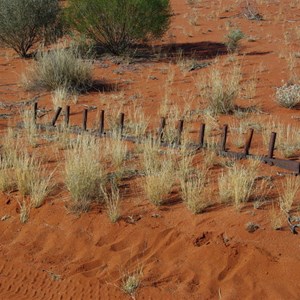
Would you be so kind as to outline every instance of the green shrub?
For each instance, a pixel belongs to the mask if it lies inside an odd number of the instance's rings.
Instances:
[[[60,12],[59,1],[55,0],[0,0],[0,43],[7,47],[13,48],[21,57],[26,57],[29,51],[35,44],[43,41],[45,43],[52,41],[61,33],[61,29],[59,19]]]
[[[77,48],[72,47],[68,48],[59,48],[46,52],[38,52],[36,64],[31,67],[23,77],[23,82],[26,88],[29,89],[44,88],[50,90],[54,90],[61,88],[71,91],[80,91],[85,90],[92,85],[92,62],[83,59],[80,54]]]
[[[169,26],[170,21],[171,11],[169,0],[78,0],[69,0],[70,5],[66,13],[68,23],[79,32],[83,33],[110,52],[118,55],[127,51],[132,44],[142,42],[151,39],[159,38],[165,33]]]
[[[234,29],[230,31],[228,35],[226,35],[226,39],[225,43],[227,47],[228,52],[234,52],[239,49],[239,44],[240,40],[244,38],[245,36],[243,32],[239,29]]]

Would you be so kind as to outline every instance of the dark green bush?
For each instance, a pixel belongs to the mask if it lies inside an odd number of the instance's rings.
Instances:
[[[37,43],[42,42],[46,43],[52,41],[61,31],[61,23],[59,20],[60,9],[58,0],[0,0],[0,44],[12,48],[22,57],[26,57],[30,48]]]
[[[110,52],[118,55],[127,51],[133,44],[159,38],[165,33],[169,26],[171,14],[170,0],[80,0],[69,0],[70,5],[66,12],[67,20],[72,27],[79,32],[84,34],[93,40],[98,44],[104,47]]]

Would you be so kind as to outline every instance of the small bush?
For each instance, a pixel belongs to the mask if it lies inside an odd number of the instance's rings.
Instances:
[[[104,47],[110,52],[118,55],[124,53],[132,44],[142,42],[148,39],[160,38],[165,33],[169,26],[171,11],[169,0],[102,0],[70,0],[70,5],[67,11],[67,19],[71,26],[81,33],[89,37],[97,43]]]
[[[32,89],[43,88],[49,90],[53,90],[62,89],[70,91],[83,91],[92,86],[92,62],[84,60],[81,56],[77,48],[70,47],[66,49],[64,48],[60,49],[60,48],[55,49],[48,52],[39,52],[37,55],[37,62],[32,68],[27,71],[23,78],[23,82],[27,89]]]
[[[232,29],[225,37],[226,41],[225,42],[228,52],[232,53],[233,52],[237,51],[239,47],[239,43],[245,36],[243,32],[239,29]]]
[[[37,43],[42,42],[49,42],[61,34],[61,28],[59,20],[60,10],[59,1],[55,0],[0,0],[0,43],[15,50],[21,57],[25,57],[28,55],[28,51]]]
[[[285,84],[281,87],[277,88],[276,93],[276,102],[280,105],[287,108],[292,108],[299,104],[300,102],[300,85],[296,84]]]

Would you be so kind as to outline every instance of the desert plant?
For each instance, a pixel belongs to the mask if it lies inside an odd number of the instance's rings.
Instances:
[[[120,217],[120,195],[119,188],[115,185],[117,184],[112,184],[111,192],[110,193],[105,189],[103,189],[103,192],[107,210],[107,214],[112,223],[114,223],[118,221]]]
[[[0,158],[0,191],[2,192],[6,192],[15,188],[14,173],[12,168],[13,164],[13,162],[9,160],[10,159],[4,156]]]
[[[169,194],[174,183],[174,171],[175,167],[173,161],[169,158],[165,158],[165,160],[161,162],[159,166],[157,165],[153,169],[153,165],[149,165],[149,168],[146,167],[146,174],[144,186],[145,192],[147,197],[154,205],[159,206],[165,201],[164,197]]]
[[[300,185],[300,181],[298,177],[294,176],[288,176],[290,177],[286,177],[282,184],[282,190],[280,191],[279,202],[280,208],[283,212],[288,213],[289,213],[291,209],[297,193],[299,191]]]
[[[241,77],[240,73],[240,69],[238,65],[235,65],[231,70],[231,71],[225,74],[221,74],[220,70],[217,68],[213,68],[209,76],[203,80],[199,80],[198,87],[201,97],[208,101],[208,109],[210,113],[214,115],[219,114],[227,114],[233,112],[235,107],[235,101],[239,93],[240,87],[240,81]]]
[[[67,10],[67,21],[78,31],[86,35],[112,53],[118,55],[124,53],[132,44],[151,39],[159,38],[165,33],[169,26],[170,21],[171,11],[169,0],[151,0],[153,1],[144,0],[71,0],[69,8]]]
[[[245,36],[243,32],[239,29],[232,29],[225,37],[226,41],[225,42],[228,52],[232,52],[230,53],[237,51],[240,45],[239,44],[240,40],[242,40]]]
[[[277,133],[278,133],[277,137],[277,141],[278,149],[282,154],[284,157],[288,158],[294,156],[300,149],[300,144],[299,133],[297,129],[297,128],[292,127],[290,124],[286,126],[283,124],[277,124]]]
[[[36,171],[38,176],[36,176],[35,180],[30,182],[30,204],[35,208],[39,208],[43,203],[46,197],[51,191],[53,187],[52,179],[53,175],[53,171],[50,175],[46,173],[44,169],[40,168]]]
[[[51,98],[54,110],[55,109],[57,109],[59,107],[63,107],[70,104],[71,102],[75,104],[77,103],[77,100],[76,93],[74,93],[64,86],[61,86],[59,87],[53,91]]]
[[[276,93],[275,98],[276,102],[280,105],[287,108],[293,108],[300,103],[300,85],[296,84],[284,84],[284,85],[276,89]]]
[[[4,135],[2,139],[1,156],[2,160],[4,158],[6,162],[10,164],[10,166],[13,166],[16,160],[18,151],[20,148],[20,137],[18,132],[17,132],[12,128],[8,128],[7,132]]]
[[[115,133],[115,135],[116,139],[107,139],[105,142],[106,151],[105,152],[111,161],[116,170],[117,170],[121,171],[122,169],[128,153],[127,145],[124,142],[117,138],[119,134]]]
[[[38,134],[36,126],[34,119],[33,112],[32,110],[24,110],[22,113],[23,123],[26,135],[28,142],[32,147],[36,147],[37,145],[37,138]]]
[[[274,230],[279,230],[282,228],[285,217],[286,217],[283,211],[281,210],[276,210],[276,209],[273,203],[271,210],[270,208],[269,214],[271,226]]]
[[[69,48],[57,48],[47,52],[38,52],[36,62],[23,76],[23,83],[27,89],[33,89],[42,88],[52,90],[62,89],[65,91],[83,91],[92,86],[92,62],[82,59],[77,47],[71,47]]]
[[[0,0],[0,43],[15,50],[20,56],[25,57],[28,55],[28,51],[36,44],[42,42],[49,42],[53,40],[62,33],[59,19],[60,11],[59,0]]]
[[[185,179],[186,178],[180,178],[181,192],[181,196],[188,209],[193,213],[196,214],[203,212],[207,208],[210,203],[208,192],[206,188],[206,171],[198,171],[193,175],[189,178]]]
[[[150,137],[151,138],[146,139],[144,144],[143,151],[143,166],[146,173],[146,174],[150,175],[154,174],[160,170],[161,168],[160,150],[158,142]]]
[[[31,156],[28,152],[24,151],[23,150],[18,156],[14,166],[15,172],[15,177],[17,188],[21,194],[23,196],[31,194],[31,190],[32,184],[36,179],[38,176],[37,169],[38,171],[41,167],[40,161],[34,156]]]
[[[219,179],[219,195],[222,202],[232,202],[238,210],[240,208],[242,203],[247,202],[250,198],[255,188],[255,180],[257,172],[259,161],[251,160],[249,166],[246,166],[235,164],[227,170],[227,173],[222,173]]]
[[[121,287],[124,292],[134,298],[135,300],[134,296],[141,283],[141,281],[143,274],[143,268],[140,266],[138,266],[138,267],[135,271],[130,273],[128,272],[124,273],[122,277]]]
[[[20,222],[23,224],[27,223],[29,219],[30,207],[30,206],[23,198],[23,201],[21,202],[18,201],[20,211],[19,214]]]
[[[93,199],[98,199],[103,196],[101,190],[105,183],[105,175],[103,166],[99,160],[99,143],[94,137],[87,135],[78,136],[77,142],[71,150],[67,151],[65,158],[65,183],[71,195],[72,203],[71,209],[78,211],[86,211],[88,210]]]

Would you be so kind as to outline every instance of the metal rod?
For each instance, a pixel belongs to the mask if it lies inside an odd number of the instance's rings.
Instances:
[[[226,151],[226,145],[228,130],[228,125],[226,124],[224,124],[221,138],[221,143],[220,147],[221,151]]]
[[[119,130],[120,136],[121,138],[124,130],[124,123],[125,115],[124,113],[120,113],[119,120]]]
[[[37,115],[38,107],[38,103],[36,102],[34,102],[33,107],[33,120],[36,125]]]
[[[276,134],[277,136],[276,132],[272,132],[271,135],[269,145],[268,156],[266,157],[271,158],[273,158],[274,154],[275,144],[276,138]]]
[[[199,148],[203,148],[204,146],[205,129],[205,127],[206,126],[203,122],[200,126],[199,139]]]
[[[158,138],[161,143],[163,140],[163,135],[164,129],[166,125],[166,121],[165,117],[162,117],[160,121],[160,126],[158,132]]]
[[[54,126],[55,126],[57,120],[62,110],[62,108],[60,107],[58,107],[56,112],[51,122],[51,125]]]
[[[245,144],[244,153],[245,155],[249,155],[249,151],[251,146],[253,136],[254,130],[252,127],[249,132],[249,134]]]
[[[84,109],[83,114],[82,128],[85,132],[87,129],[87,123],[88,113],[88,109]]]
[[[103,110],[101,110],[99,124],[99,134],[102,135],[104,134],[104,119],[105,111]]]
[[[65,126],[67,127],[69,126],[70,114],[70,107],[68,104],[65,108]]]
[[[182,136],[183,128],[184,120],[179,120],[178,125],[178,132],[177,141],[177,145],[180,145],[181,143],[181,134]]]

